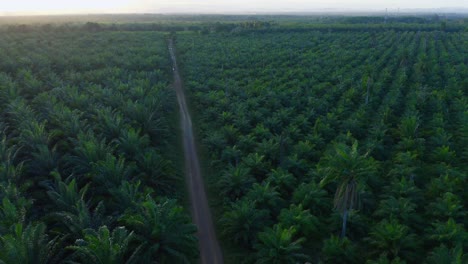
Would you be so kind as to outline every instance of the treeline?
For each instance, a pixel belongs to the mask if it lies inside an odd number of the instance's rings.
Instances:
[[[464,187],[467,183],[468,159],[467,146],[468,102],[467,33],[450,33],[439,31],[411,31],[404,26],[397,31],[380,31],[342,32],[329,25],[331,32],[277,32],[260,34],[220,35],[181,34],[176,38],[186,86],[197,111],[201,139],[211,161],[213,200],[220,212],[217,224],[223,239],[228,263],[464,263],[468,261],[467,219],[468,197]]]
[[[391,30],[394,31],[433,31],[456,32],[467,31],[468,25],[464,20],[439,20],[435,21],[419,17],[411,17],[393,18],[385,19],[385,17],[347,17],[343,18],[339,17],[328,19],[323,22],[319,19],[309,21],[305,16],[303,22],[300,15],[292,21],[284,20],[277,21],[264,17],[245,17],[243,21],[233,21],[213,20],[207,19],[194,22],[184,21],[152,21],[145,23],[129,23],[95,22],[89,21],[85,23],[69,23],[11,24],[5,24],[0,27],[0,31],[14,33],[20,33],[41,31],[46,32],[70,32],[81,31],[90,32],[113,31],[146,31],[169,32],[195,32],[200,34],[217,33],[245,33],[256,32],[260,33],[277,32],[306,32],[310,31],[333,32],[368,32],[373,31],[378,32]]]
[[[46,33],[39,31],[30,33],[3,33],[0,42],[0,263],[12,264],[43,263],[193,263],[198,255],[196,228],[179,201],[184,195],[182,177],[178,162],[178,149],[173,146],[175,139],[171,120],[175,113],[175,96],[170,86],[172,79],[171,66],[164,35],[157,33],[125,33],[103,32],[99,34],[87,33]]]

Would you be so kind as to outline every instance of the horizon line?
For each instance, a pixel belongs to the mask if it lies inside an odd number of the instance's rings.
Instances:
[[[75,12],[23,12],[0,12],[0,17],[12,17],[53,16],[76,16],[99,15],[256,15],[300,15],[315,14],[319,13],[324,14],[345,14],[368,13],[372,14],[379,13],[387,13],[424,14],[444,13],[447,14],[468,14],[468,7],[438,7],[436,8],[374,8],[370,9],[354,8],[322,8],[311,10],[288,10],[284,11],[262,10],[257,10],[249,11],[245,10],[231,11],[178,11],[161,10],[155,11],[117,11],[113,12],[99,11],[95,11],[83,12],[79,11]]]

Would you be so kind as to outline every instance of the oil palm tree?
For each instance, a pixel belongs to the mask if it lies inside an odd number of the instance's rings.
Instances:
[[[155,149],[153,148],[149,148],[138,156],[137,161],[137,166],[142,175],[138,176],[147,184],[151,187],[157,189],[160,194],[169,194],[174,192],[174,189],[181,179],[181,177],[176,170],[173,163],[168,159],[166,158]]]
[[[321,255],[321,259],[326,263],[346,264],[349,263],[360,263],[358,260],[359,256],[357,252],[357,248],[347,237],[341,238],[337,236],[333,235],[328,239],[324,240]]]
[[[283,205],[285,201],[281,197],[276,186],[272,186],[271,182],[264,183],[262,184],[255,183],[250,190],[246,195],[247,198],[252,201],[255,201],[257,208],[262,209],[268,210],[271,216],[274,217],[278,214]]]
[[[299,234],[305,237],[311,237],[312,234],[317,234],[319,229],[319,219],[310,213],[310,210],[304,210],[302,204],[297,205],[293,204],[289,208],[281,210],[278,220],[283,226],[294,226]]]
[[[367,239],[372,247],[374,248],[376,253],[385,254],[390,259],[394,259],[399,257],[408,260],[414,260],[415,252],[418,246],[417,238],[415,234],[410,233],[410,229],[405,225],[400,224],[397,220],[393,219],[388,220],[386,219],[376,225],[370,233],[370,237]]]
[[[117,143],[119,153],[123,155],[128,159],[131,159],[137,157],[139,153],[140,153],[150,146],[150,139],[148,135],[144,134],[143,135],[139,129],[128,128],[130,129],[125,128],[120,131],[120,135],[116,141]]]
[[[67,158],[68,165],[72,167],[74,172],[79,174],[83,174],[88,172],[92,169],[92,164],[102,160],[105,160],[108,155],[114,151],[114,147],[107,143],[106,140],[90,131],[78,134],[77,138],[72,142],[74,148],[72,152],[73,154]]]
[[[461,244],[460,244],[453,248],[448,248],[444,245],[442,245],[438,247],[433,251],[432,251],[427,260],[427,264],[461,264],[468,263],[468,254],[465,253]]]
[[[85,230],[84,238],[76,240],[75,245],[66,247],[74,251],[73,258],[78,260],[82,263],[116,264],[126,264],[137,263],[141,247],[140,246],[130,252],[131,248],[131,244],[135,237],[133,232],[130,232],[123,227],[117,227],[111,232],[107,226],[102,226],[97,231],[90,229]]]
[[[10,228],[15,224],[20,223],[24,223],[25,218],[26,216],[26,212],[27,200],[23,198],[19,200],[20,204],[18,205],[14,204],[8,197],[4,197],[0,206],[0,236],[7,233]]]
[[[235,243],[245,248],[250,248],[253,246],[257,233],[261,231],[262,227],[268,224],[268,210],[260,210],[255,208],[255,202],[253,203],[247,199],[242,199],[231,204],[223,215],[220,222],[223,228],[223,235],[231,240]]]
[[[49,238],[45,232],[46,228],[45,224],[30,224],[25,227],[21,222],[13,226],[10,233],[0,237],[0,263],[5,264],[14,264],[18,263],[31,264],[42,264],[59,263],[63,258],[63,251],[61,251],[61,241],[58,237],[51,240]]]
[[[55,184],[49,188],[51,189],[47,193],[50,199],[55,205],[55,211],[64,210],[70,210],[77,205],[79,201],[84,201],[89,185],[89,183],[80,189],[75,179],[70,177],[64,181],[61,178],[60,174],[56,172],[50,173],[55,179]]]
[[[317,216],[327,216],[330,214],[332,202],[330,198],[327,196],[327,192],[322,188],[317,183],[312,181],[308,183],[301,183],[295,190],[292,196],[292,202],[296,204],[302,204],[305,209],[308,209],[312,212]]]
[[[275,225],[273,229],[269,228],[262,232],[258,236],[259,240],[255,247],[257,249],[256,260],[256,264],[294,264],[299,262],[309,260],[308,256],[302,253],[302,248],[301,244],[305,241],[305,238],[295,238],[296,229],[294,227],[284,228],[279,225]]]
[[[239,166],[235,167],[229,167],[223,174],[218,182],[222,196],[229,198],[232,201],[239,199],[247,192],[255,181],[255,179],[251,175],[249,169],[243,166]]]
[[[143,243],[141,256],[149,262],[155,260],[161,263],[192,263],[198,253],[197,241],[195,234],[197,229],[190,221],[183,208],[177,205],[175,200],[163,199],[157,202],[148,196],[145,201],[140,204],[135,212],[129,212],[121,217],[120,221],[124,223],[133,230],[138,236],[140,241]]]

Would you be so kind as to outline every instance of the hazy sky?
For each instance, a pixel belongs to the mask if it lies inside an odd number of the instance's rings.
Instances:
[[[468,8],[468,0],[447,0],[443,1],[425,0],[339,0],[337,1],[331,0],[231,0],[117,0],[0,0],[0,15],[5,14],[47,14],[70,13],[122,13],[145,12],[209,12],[220,13],[243,12],[265,12],[306,11],[318,11],[329,8],[333,9],[348,10],[383,10],[387,8],[391,9],[420,8],[459,7]]]

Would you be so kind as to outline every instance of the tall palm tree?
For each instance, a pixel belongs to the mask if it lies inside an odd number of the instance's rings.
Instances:
[[[373,174],[376,170],[376,164],[372,158],[368,157],[368,153],[361,155],[358,151],[358,142],[354,141],[353,145],[350,148],[347,144],[339,143],[335,144],[334,148],[334,152],[326,155],[319,164],[319,170],[324,176],[320,183],[322,187],[331,182],[337,182],[338,186],[335,193],[334,206],[342,215],[343,222],[342,227],[341,237],[345,237],[346,233],[346,227],[349,211],[356,208],[358,204],[358,190],[365,182],[366,176]]]

